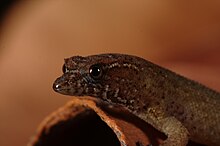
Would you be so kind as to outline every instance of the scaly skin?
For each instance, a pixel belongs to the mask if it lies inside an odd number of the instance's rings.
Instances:
[[[137,116],[153,126],[160,131],[166,134],[168,137],[161,146],[183,146],[187,145],[189,139],[199,143],[214,146],[220,145],[220,93],[206,87],[200,84],[154,64],[141,58],[129,55],[119,54],[101,54],[84,57],[76,56],[66,59],[63,68],[64,74],[55,81],[53,87],[55,91],[65,95],[80,96],[90,96],[98,98],[108,102],[110,104],[118,104],[123,106]]]

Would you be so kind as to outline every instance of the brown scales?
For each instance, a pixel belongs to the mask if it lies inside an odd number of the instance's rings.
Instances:
[[[62,94],[78,96],[90,96],[107,101],[108,104],[121,105],[138,117],[150,124],[158,130],[164,133],[168,137],[161,146],[185,146],[188,142],[189,139],[193,140],[197,142],[209,145],[220,145],[220,95],[219,93],[200,84],[154,64],[141,58],[129,55],[119,54],[103,54],[84,57],[77,56],[65,60],[65,66],[67,69],[62,76],[57,79],[54,83],[54,90]]]

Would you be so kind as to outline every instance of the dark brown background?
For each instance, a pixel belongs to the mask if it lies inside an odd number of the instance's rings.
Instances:
[[[43,0],[37,1],[22,1],[11,7],[3,21],[1,26],[0,45],[0,146],[10,146],[15,145],[20,146],[25,145],[44,117],[65,103],[72,98],[57,94],[52,91],[52,83],[61,73],[61,69],[63,62],[63,58],[75,55],[87,55],[100,53],[113,52],[123,53],[137,55],[152,61],[190,78],[198,81],[208,86],[220,91],[220,18],[220,0],[206,1],[195,1],[197,0],[186,1],[182,0],[178,1],[173,0],[163,1],[137,0],[114,0],[108,1],[96,0],[92,1],[88,0]]]

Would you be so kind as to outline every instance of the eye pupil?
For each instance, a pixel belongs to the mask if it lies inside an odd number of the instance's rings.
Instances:
[[[101,76],[102,72],[102,70],[100,66],[92,66],[89,71],[90,75],[94,78],[99,78]]]

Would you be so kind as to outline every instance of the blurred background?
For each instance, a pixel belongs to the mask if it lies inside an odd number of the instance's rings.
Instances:
[[[87,55],[110,52],[131,54],[139,56],[165,67],[185,76],[198,81],[220,92],[220,8],[220,0],[206,1],[201,1],[193,0],[189,1],[181,0],[177,1],[173,0],[161,1],[139,0],[92,0],[46,0],[18,1],[2,0],[1,4],[0,27],[0,138],[0,146],[22,146],[26,144],[35,131],[40,122],[49,114],[56,109],[64,104],[73,97],[64,96],[53,92],[52,87],[53,82],[61,73],[64,58],[76,55]]]

